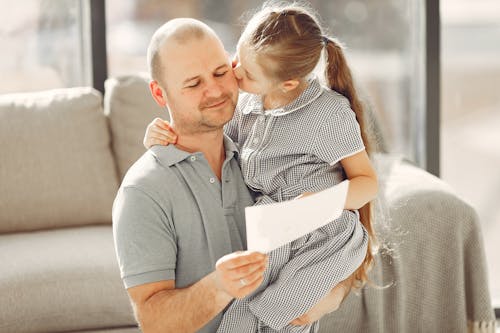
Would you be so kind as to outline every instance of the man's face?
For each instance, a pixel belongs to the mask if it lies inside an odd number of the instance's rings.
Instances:
[[[238,86],[231,67],[230,61],[221,43],[216,37],[208,35],[199,39],[194,38],[182,44],[173,41],[166,44],[161,51],[164,88],[166,92],[166,101],[172,117],[172,123],[175,127],[177,132],[189,134],[218,130],[232,118],[238,97]]]

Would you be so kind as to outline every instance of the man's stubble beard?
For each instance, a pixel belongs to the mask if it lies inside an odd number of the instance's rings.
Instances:
[[[222,130],[225,124],[229,122],[233,117],[236,106],[236,102],[230,96],[228,105],[221,109],[216,109],[207,111],[199,108],[198,110],[201,117],[198,122],[195,123],[187,121],[183,122],[185,124],[177,123],[177,128],[178,132],[182,132],[183,134],[194,135],[198,133],[205,133]],[[221,118],[223,113],[224,117]],[[214,116],[216,117],[209,117]]]
[[[228,123],[232,118],[235,110],[236,104],[230,96],[228,105],[221,109],[212,110],[208,111],[204,110],[200,110],[202,115],[202,119],[200,122],[199,130],[205,132],[221,130],[227,122]],[[209,115],[206,113],[211,113],[211,115],[215,114],[216,116],[214,120],[208,119],[210,117],[203,117],[205,111],[205,115]]]

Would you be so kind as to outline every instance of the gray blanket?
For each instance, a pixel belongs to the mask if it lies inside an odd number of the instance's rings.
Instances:
[[[374,158],[380,179],[380,196],[376,203],[375,222],[381,239],[389,248],[382,248],[376,258],[376,265],[371,273],[371,279],[375,284],[384,288],[367,287],[357,294],[351,293],[338,310],[322,318],[319,332],[495,332],[495,320],[490,298],[482,236],[477,215],[473,208],[457,197],[448,185],[437,178],[399,159],[385,155]]]

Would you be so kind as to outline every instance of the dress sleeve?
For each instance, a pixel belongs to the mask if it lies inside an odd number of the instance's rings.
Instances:
[[[237,143],[238,141],[238,123],[236,119],[236,112],[234,116],[224,127],[224,132],[233,142]]]
[[[120,189],[113,205],[113,233],[116,253],[122,278],[126,289],[138,285],[165,280],[175,280],[175,272],[177,252],[176,237],[170,218],[154,199],[138,187],[126,187]]]
[[[362,139],[359,124],[356,119],[354,111],[347,107],[343,107],[337,109],[323,124],[318,132],[314,146],[315,153],[318,158],[332,165],[345,158],[353,155],[365,149]]]
[[[225,124],[224,128],[224,132],[233,142],[237,144],[239,143],[238,138],[239,140],[239,119],[241,115],[241,112],[239,104],[236,107],[233,117],[229,122]]]
[[[251,99],[253,95],[243,92],[239,94],[238,100],[233,117],[224,127],[224,133],[235,143],[240,147],[243,145],[243,141],[245,137],[245,133],[241,133],[242,128],[245,117],[244,118],[243,110],[248,107],[248,103]]]

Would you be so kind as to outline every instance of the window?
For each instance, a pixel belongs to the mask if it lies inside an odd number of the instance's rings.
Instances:
[[[500,149],[498,145],[500,141],[500,96],[498,90],[500,79],[500,3],[496,1],[484,0],[472,2],[464,0],[443,0],[441,4],[442,28],[442,144],[441,155],[443,180],[451,184],[462,198],[476,208],[481,221],[489,273],[490,290],[496,308],[500,308],[500,262],[497,257],[500,252],[500,209],[498,203],[500,195]]]
[[[38,0],[27,0],[10,5],[0,13],[0,42],[3,50],[0,54],[0,70],[2,77],[0,84],[0,93],[41,90],[46,89],[90,85],[90,50],[88,40],[88,9],[87,1],[80,0],[64,1]]]
[[[387,136],[387,145],[390,151],[399,153],[425,167],[419,155],[423,137],[421,117],[423,111],[424,45],[422,19],[423,5],[410,0],[400,1],[382,0],[366,1],[338,0],[334,2],[326,0],[311,1],[314,9],[323,14],[321,18],[330,35],[335,36],[347,46],[346,57],[364,94],[368,96],[374,110],[382,120],[383,129]],[[218,0],[202,1],[177,1],[161,2],[153,0],[145,1],[130,1],[108,0],[106,4],[109,75],[113,76],[147,70],[146,51],[150,39],[155,30],[168,20],[177,17],[192,17],[202,20],[212,27],[221,38],[229,52],[234,52],[235,46],[245,22],[245,17],[262,5],[263,1],[222,1]]]

